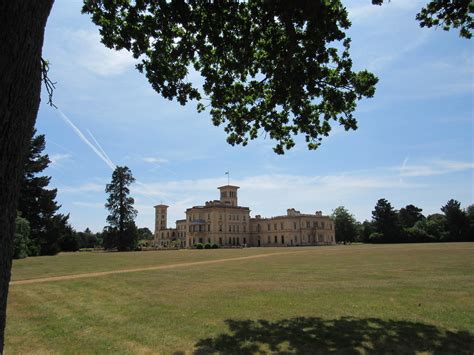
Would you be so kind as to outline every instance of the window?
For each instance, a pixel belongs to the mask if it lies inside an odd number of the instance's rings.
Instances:
[[[208,231],[210,231],[210,224],[208,224]]]
[[[222,245],[222,237],[219,237],[219,245]]]
[[[317,228],[317,223],[315,220],[313,223],[313,228]]]
[[[278,242],[278,237],[276,236],[274,236],[274,243],[277,244]]]
[[[297,228],[297,224],[298,223],[294,222],[294,227],[295,231]]]
[[[210,237],[209,239],[208,237],[208,243],[212,242],[211,241]]]
[[[239,225],[237,225],[237,232],[239,232]]]
[[[232,216],[230,215],[229,215],[229,219],[230,221]]]
[[[229,236],[228,241],[229,246],[230,245],[232,240]]]
[[[284,222],[283,223],[282,221],[280,226],[282,231],[284,228]]]
[[[284,236],[282,234],[281,239],[281,244],[284,244],[285,242]]]
[[[268,236],[267,241],[268,244],[272,243],[271,242],[271,238],[272,237]]]
[[[246,216],[244,215],[243,217],[243,221],[245,221],[246,220]]]
[[[209,212],[207,216],[208,220],[210,220],[210,214]]]
[[[243,244],[246,244],[246,238],[243,238]]]
[[[274,226],[274,230],[277,230],[277,224],[275,222]]]
[[[219,231],[222,232],[222,225],[219,225]]]
[[[325,227],[325,222],[321,222],[322,228],[323,230]]]
[[[246,225],[243,225],[243,232],[246,232]]]
[[[237,245],[240,245],[240,240],[238,236],[237,239]]]
[[[257,224],[257,232],[260,232],[260,224]]]
[[[295,239],[294,237],[296,243],[297,241],[298,243],[298,238],[295,234]]]
[[[267,225],[268,231],[270,231],[270,224]]]
[[[239,215],[238,216],[237,214],[236,219],[239,220]]]
[[[231,232],[232,231],[231,226],[230,224],[229,226],[229,232]]]
[[[308,220],[306,224],[307,228],[310,228],[310,223]]]

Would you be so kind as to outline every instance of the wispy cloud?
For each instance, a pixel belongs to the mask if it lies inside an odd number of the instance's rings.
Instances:
[[[148,163],[157,164],[161,164],[168,163],[168,160],[160,157],[155,157],[150,156],[146,157],[142,157],[141,160]]]
[[[99,209],[104,209],[104,203],[96,202],[90,202],[76,201],[71,203],[76,206],[90,208]]]
[[[429,163],[413,165],[407,165],[406,162],[400,167],[400,176],[405,177],[423,177],[430,176],[441,175],[464,171],[474,169],[474,163],[470,162],[457,161],[441,160],[437,160]]]
[[[55,153],[48,156],[51,162],[51,165],[60,165],[61,162],[69,160],[72,156],[71,154],[65,153],[66,154],[60,153]]]
[[[120,75],[135,64],[137,63],[137,60],[133,58],[132,54],[124,50],[120,51],[111,50],[104,46],[100,41],[100,36],[98,32],[89,30],[78,30],[73,32],[69,36],[70,40],[74,48],[73,50],[75,53],[74,57],[77,64],[96,74],[103,76],[109,76]]]

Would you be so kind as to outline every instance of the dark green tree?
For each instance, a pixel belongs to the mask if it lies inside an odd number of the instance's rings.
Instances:
[[[18,209],[23,217],[29,221],[31,231],[30,235],[31,245],[30,255],[44,254],[53,255],[60,251],[60,241],[62,237],[62,233],[67,233],[67,223],[69,216],[57,213],[60,207],[55,200],[57,195],[57,189],[48,189],[51,177],[39,175],[49,166],[50,162],[48,155],[43,153],[45,146],[45,135],[36,135],[36,130],[31,140],[30,151],[25,163],[23,176],[18,204]]]
[[[13,258],[16,259],[26,258],[29,254],[29,250],[30,240],[29,238],[30,234],[30,226],[28,220],[18,215],[16,219],[16,224],[14,244],[14,251]]]
[[[419,208],[411,204],[405,207],[400,209],[399,212],[399,218],[400,226],[403,228],[414,227],[415,223],[425,218],[422,213],[422,209]]]
[[[115,230],[117,234],[117,238],[116,245],[117,249],[122,251],[135,249],[137,239],[137,229],[134,222],[137,212],[133,206],[134,200],[130,195],[129,187],[135,180],[129,168],[117,166],[113,173],[111,183],[106,186],[106,191],[109,195],[105,206],[109,211],[107,221],[111,228]]]
[[[337,242],[352,242],[356,240],[358,232],[357,227],[357,222],[353,215],[346,209],[342,206],[335,208],[332,214],[332,218],[334,222],[335,233],[335,237]]]
[[[91,20],[99,26],[103,43],[110,48],[130,50],[139,61],[138,70],[145,73],[153,88],[167,99],[176,99],[183,105],[190,100],[196,100],[199,112],[209,105],[213,125],[224,125],[228,143],[245,145],[265,132],[276,141],[275,152],[281,154],[295,145],[294,135],[304,135],[309,149],[316,149],[331,130],[331,122],[335,122],[348,130],[357,129],[357,121],[353,114],[358,100],[373,96],[378,78],[366,71],[353,72],[349,50],[350,41],[345,32],[350,26],[347,11],[340,1],[302,1],[297,3],[281,1],[216,2],[208,1],[178,2],[172,1],[118,1],[84,0],[83,12],[93,15]],[[200,73],[204,80],[202,89],[189,81],[188,74],[193,69]]]
[[[138,228],[138,235],[139,240],[149,240],[153,239],[153,233],[146,227],[142,227],[144,228]]]
[[[451,198],[441,209],[444,214],[446,218],[446,231],[448,232],[450,241],[462,241],[466,237],[466,233],[468,228],[468,222],[466,214],[460,207],[460,202]]]
[[[400,240],[400,230],[397,212],[386,199],[379,199],[372,214],[372,220],[375,228],[375,232],[379,233],[383,236],[380,238],[382,242],[392,243]]]

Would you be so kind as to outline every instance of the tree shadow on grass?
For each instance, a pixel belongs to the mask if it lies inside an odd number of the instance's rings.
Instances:
[[[195,354],[221,353],[252,354],[257,353],[300,354],[317,354],[334,353],[355,354],[366,353],[415,354],[420,352],[438,354],[474,354],[474,335],[466,331],[447,331],[431,325],[406,321],[383,320],[374,318],[361,319],[348,317],[332,320],[310,317],[299,317],[272,322],[264,320],[226,320],[230,333],[217,335],[216,337],[199,340],[195,347]]]

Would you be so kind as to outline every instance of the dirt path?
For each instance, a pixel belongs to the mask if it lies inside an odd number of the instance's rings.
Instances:
[[[194,266],[215,264],[227,262],[261,258],[273,256],[307,252],[309,250],[301,250],[303,251],[280,252],[240,257],[220,259],[204,261],[192,262],[146,267],[99,272],[85,273],[69,275],[48,277],[23,280],[11,281],[10,286],[30,284],[78,279],[85,278],[107,276],[107,275],[127,273],[147,271],[172,269],[176,268]]]

